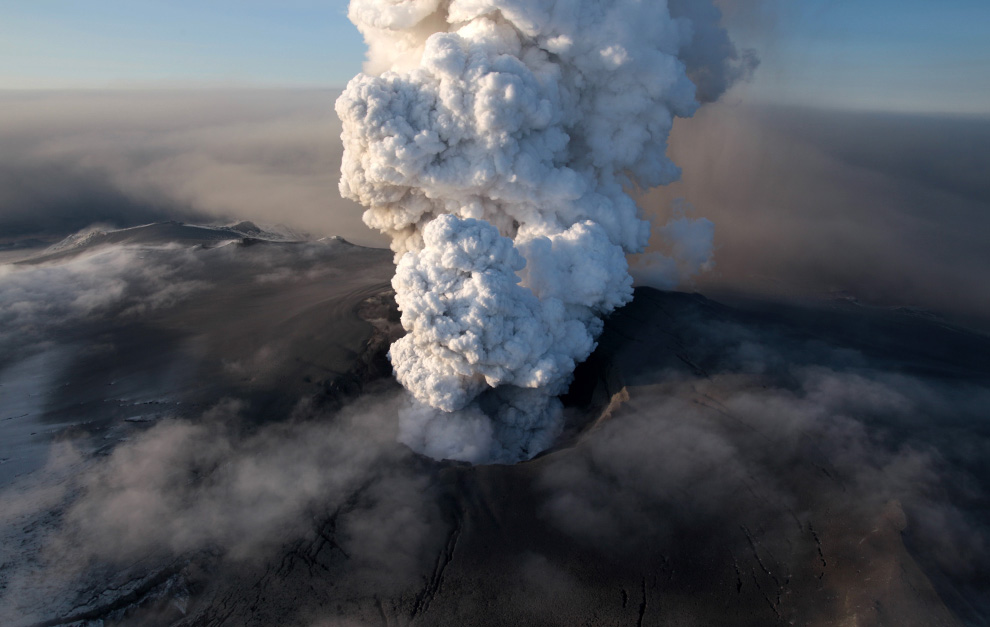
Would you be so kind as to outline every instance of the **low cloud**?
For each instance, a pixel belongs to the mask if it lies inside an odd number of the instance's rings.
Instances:
[[[974,424],[990,399],[985,388],[946,390],[910,377],[869,378],[819,367],[796,370],[794,387],[768,386],[766,377],[737,375],[663,384],[633,391],[631,400],[619,417],[604,424],[583,446],[580,455],[550,465],[543,482],[552,495],[545,510],[577,539],[635,550],[683,531],[682,526],[732,521],[756,526],[790,509],[803,518],[806,513],[851,508],[856,516],[878,513],[888,501],[897,500],[912,516],[933,555],[946,556],[945,565],[962,568],[972,567],[989,548],[984,530],[970,528],[957,535],[946,533],[950,528],[967,529],[966,519],[941,498],[936,487],[963,477],[940,475],[942,457],[965,445],[964,441],[936,442],[914,435],[902,440],[901,428],[927,420]],[[821,477],[825,489],[809,490],[805,472],[818,462],[830,473]],[[926,526],[935,511],[955,519],[949,529]],[[764,507],[753,510],[753,489],[761,493]],[[960,551],[965,545],[977,552],[965,558]]]
[[[707,218],[714,226],[714,247],[699,228],[698,263],[681,271],[706,270],[707,254],[714,250],[714,268],[697,276],[694,287],[708,293],[745,292],[779,296],[839,294],[875,304],[915,306],[947,315],[960,322],[989,328],[990,294],[982,288],[990,263],[981,235],[990,227],[984,207],[990,196],[983,173],[990,165],[990,124],[981,119],[741,106],[731,99],[704,107],[692,119],[678,120],[671,137],[671,157],[683,170],[682,181],[646,194],[639,202],[658,224],[665,224],[686,200],[694,207],[691,218]],[[161,90],[157,91],[0,92],[5,112],[0,134],[6,148],[0,162],[0,232],[8,239],[35,237],[56,238],[95,223],[125,226],[170,219],[192,222],[252,220],[264,225],[282,224],[318,236],[337,234],[359,243],[383,246],[387,243],[361,223],[361,207],[340,198],[337,187],[341,154],[340,123],[333,110],[335,90]],[[658,254],[670,255],[659,235],[654,249],[634,262],[644,282],[664,286],[675,269]],[[731,21],[751,13],[727,2],[721,8]]]
[[[99,221],[121,227],[169,219],[193,222],[251,220],[270,225],[281,224],[318,236],[339,235],[364,243],[379,242],[360,222],[361,208],[340,198],[337,187],[341,154],[340,124],[332,110],[337,91],[214,90],[124,91],[82,92],[0,92],[5,114],[0,131],[6,150],[0,160],[0,231],[9,237],[64,235]]]
[[[675,125],[671,139],[671,156],[683,169],[682,181],[649,193],[640,203],[662,223],[684,198],[714,224],[715,270],[698,276],[695,287],[706,294],[734,292],[798,298],[838,295],[877,305],[918,307],[942,314],[964,324],[990,329],[990,292],[984,288],[990,262],[984,235],[990,228],[990,215],[985,210],[990,194],[983,172],[990,166],[990,123],[985,119],[740,106],[720,102]]]
[[[0,336],[0,367],[24,351],[48,345],[58,333],[74,333],[96,319],[132,320],[157,310],[169,308],[209,286],[201,259],[190,249],[177,246],[117,247],[100,249],[54,263],[34,265],[0,265]]]
[[[540,480],[543,518],[584,547],[616,562],[642,564],[644,569],[670,560],[680,576],[702,580],[735,579],[730,556],[757,555],[779,579],[757,584],[799,590],[826,575],[825,584],[854,600],[856,593],[846,586],[842,568],[860,559],[876,565],[907,560],[900,538],[943,599],[967,621],[979,620],[990,608],[980,603],[990,557],[990,529],[981,500],[990,488],[990,435],[984,422],[990,397],[985,370],[956,370],[967,359],[957,346],[947,363],[925,343],[903,344],[896,340],[896,320],[883,327],[856,317],[870,343],[859,344],[844,322],[819,311],[816,323],[802,322],[797,308],[774,319],[716,309],[697,317],[680,310],[667,322],[680,353],[698,373],[690,376],[682,369],[637,373],[627,401],[579,442],[572,454],[547,458]],[[828,607],[800,608],[786,601],[776,609],[804,617],[829,618]],[[801,553],[813,537],[823,552],[817,561]],[[933,592],[918,593],[931,608],[940,604]],[[737,585],[744,586],[759,578],[745,573]],[[943,372],[937,364],[955,364]]]
[[[211,561],[213,569],[237,569],[238,563],[258,564],[276,558],[278,550],[306,539],[314,530],[330,523],[334,531],[329,559],[339,561],[351,587],[370,586],[386,593],[393,586],[405,587],[428,569],[443,537],[444,524],[428,479],[409,465],[411,453],[395,442],[395,390],[356,402],[331,418],[301,408],[279,423],[254,428],[242,418],[243,402],[225,401],[192,420],[165,420],[115,448],[106,458],[87,461],[66,444],[54,450],[48,466],[5,494],[6,509],[0,518],[5,544],[0,615],[6,624],[24,624],[53,612],[64,616],[101,603],[84,592],[93,577],[113,586],[166,569],[178,559],[182,563],[194,556]],[[30,560],[16,560],[18,552],[31,543],[37,554]]]

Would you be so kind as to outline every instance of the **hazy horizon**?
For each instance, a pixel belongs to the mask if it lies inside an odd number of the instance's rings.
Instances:
[[[366,45],[346,16],[346,1],[316,2],[311,0],[196,3],[189,1],[133,4],[117,0],[98,0],[79,7],[63,1],[9,5],[0,10],[8,34],[0,45],[0,89],[46,89],[208,85],[225,86],[340,88],[361,69]],[[990,115],[990,6],[978,0],[955,0],[935,4],[917,0],[873,0],[866,5],[816,0],[795,4],[777,0],[719,0],[724,23],[740,50],[754,50],[762,65],[751,81],[734,89],[725,99],[731,101],[808,105],[844,110],[920,112]]]
[[[694,118],[677,122],[671,141],[672,159],[683,168],[682,181],[646,194],[639,202],[648,215],[668,216],[676,199],[686,201],[695,217],[707,217],[715,223],[715,269],[698,277],[693,287],[704,292],[736,291],[779,296],[819,296],[845,292],[869,304],[915,306],[948,315],[953,319],[985,329],[990,300],[981,278],[990,266],[980,235],[987,228],[990,191],[982,174],[990,165],[990,119],[977,116],[890,113],[884,114],[725,102],[704,106]],[[339,235],[357,244],[385,247],[388,240],[361,223],[361,207],[340,197],[337,187],[341,154],[340,123],[332,108],[339,89],[231,89],[0,91],[7,114],[0,121],[0,138],[8,149],[0,159],[0,245],[35,237],[50,242],[96,224],[118,228],[171,219],[196,223],[251,221],[270,226],[281,224],[316,237]]]

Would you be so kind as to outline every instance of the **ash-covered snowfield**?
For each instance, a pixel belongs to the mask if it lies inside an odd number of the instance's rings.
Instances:
[[[350,15],[370,46],[367,70],[342,91],[208,90],[0,93],[0,502],[0,624],[7,625],[822,625],[985,625],[990,616],[990,310],[986,168],[990,166],[990,122],[977,118],[842,113],[741,104],[723,92],[755,71],[759,59],[734,46],[709,2],[353,1]]]

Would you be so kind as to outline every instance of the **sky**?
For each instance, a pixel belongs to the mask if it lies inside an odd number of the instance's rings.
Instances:
[[[796,2],[781,2],[763,13],[764,20],[733,32],[739,44],[756,48],[765,62],[749,91],[759,100],[858,110],[912,112],[990,114],[990,2],[980,0],[803,0]]]
[[[87,0],[0,0],[0,88],[91,88],[183,85],[221,86],[230,85],[340,87],[360,69],[365,47],[359,34],[346,18],[345,0]],[[737,90],[738,97],[753,101],[859,110],[990,115],[990,2],[977,0],[728,0],[723,3],[730,29],[741,48],[756,48],[763,62],[752,83]]]
[[[148,83],[237,84],[285,86],[341,86],[360,69],[364,52],[362,37],[347,19],[345,0],[91,0],[0,0],[0,86],[10,88],[114,87]]]

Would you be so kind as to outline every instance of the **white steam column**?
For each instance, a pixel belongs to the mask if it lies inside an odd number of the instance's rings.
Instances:
[[[348,14],[370,45],[366,71],[353,79],[335,105],[343,126],[342,195],[366,206],[365,223],[390,235],[398,269],[393,282],[407,335],[393,344],[389,355],[398,380],[415,397],[400,417],[401,440],[416,450],[435,457],[477,462],[513,462],[529,458],[551,445],[561,428],[561,406],[556,397],[566,391],[576,364],[588,357],[602,328],[601,317],[632,299],[632,284],[625,256],[645,249],[651,228],[626,190],[670,183],[680,172],[665,154],[673,118],[692,115],[699,106],[697,94],[713,100],[741,70],[711,2],[625,0],[352,0]],[[711,234],[710,222],[700,220],[698,232]]]

